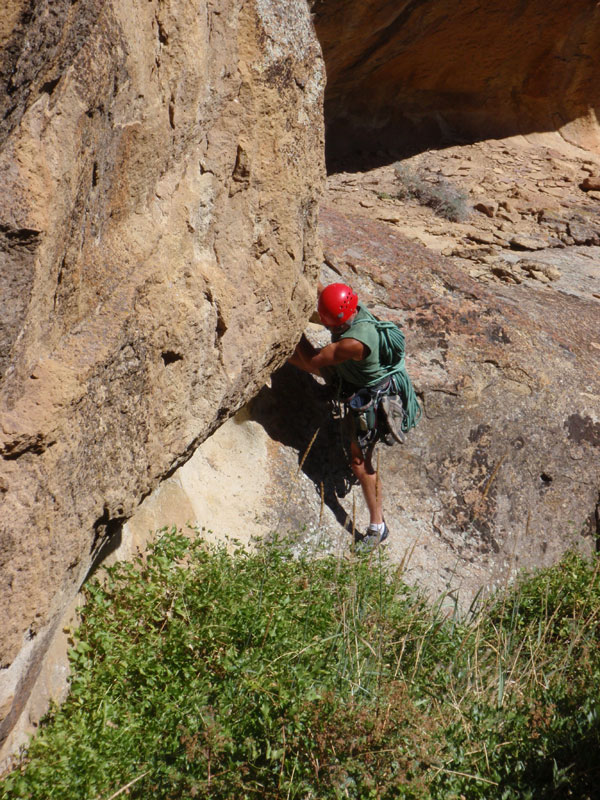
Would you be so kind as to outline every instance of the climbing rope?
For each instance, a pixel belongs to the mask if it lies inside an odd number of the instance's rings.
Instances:
[[[384,380],[392,378],[397,393],[401,397],[405,412],[402,424],[402,431],[407,432],[416,425],[422,413],[415,391],[405,366],[405,339],[404,335],[398,326],[392,322],[380,320],[363,307],[363,311],[374,325],[379,335],[379,359],[386,372]],[[382,378],[377,378],[366,384],[364,388],[370,388],[382,382]]]

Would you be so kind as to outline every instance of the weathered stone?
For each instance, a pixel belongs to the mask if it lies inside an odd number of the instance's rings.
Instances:
[[[546,249],[549,245],[548,240],[526,236],[518,235],[510,238],[510,245],[513,250],[528,250],[532,251]]]
[[[497,218],[504,221],[512,223],[514,225],[518,223],[520,219],[520,215],[518,213],[511,211],[499,210],[497,213]]]
[[[565,214],[554,209],[545,208],[539,210],[536,215],[539,223],[551,228],[552,230],[559,231],[565,231],[568,223],[568,215]]]
[[[444,249],[442,252],[443,255],[451,256],[463,259],[472,259],[474,255],[478,252],[478,248],[474,247],[455,247],[448,250]]]
[[[491,269],[492,274],[504,281],[510,283],[518,284],[522,283],[522,278],[518,275],[514,269],[511,269],[506,266],[498,265],[494,265]]]
[[[19,715],[59,619],[103,546],[116,539],[122,522],[163,477],[188,458],[199,443],[258,390],[289,353],[311,310],[317,266],[316,209],[323,178],[322,98],[324,70],[305,0],[138,1],[112,0],[11,0],[2,10],[0,73],[0,288],[3,312],[0,334],[0,575],[2,589],[0,675],[17,690],[0,730],[1,743]]]
[[[596,191],[600,190],[600,176],[591,176],[584,179],[580,185],[580,188],[585,191],[589,191],[592,190]]]
[[[487,201],[480,201],[474,204],[474,209],[487,216],[493,218],[498,210],[498,204],[494,201],[485,200]]]
[[[544,282],[557,281],[561,276],[561,271],[555,266],[536,261],[528,260],[520,260],[517,265],[516,265],[535,279]]]
[[[327,65],[326,107],[328,156],[334,158],[361,149],[374,154],[383,148],[412,149],[416,145],[438,144],[451,138],[484,139],[560,128],[566,140],[597,152],[600,147],[600,127],[592,110],[600,107],[600,26],[595,5],[587,0],[555,0],[550,12],[546,1],[493,0],[484,4],[470,0],[403,3],[387,0],[366,3],[360,0],[313,0],[315,22]]]
[[[562,272],[558,268],[551,265],[546,265],[544,270],[544,274],[552,281],[560,280]]]
[[[465,234],[468,239],[477,243],[493,245],[496,241],[496,238],[492,232],[486,231],[481,231],[476,229],[472,229]]]
[[[596,227],[586,221],[579,222],[575,220],[570,220],[568,224],[568,231],[575,244],[582,245],[596,245],[600,244],[600,226]]]
[[[542,283],[550,283],[550,279],[545,273],[545,271],[535,270],[530,270],[529,273],[530,277]]]

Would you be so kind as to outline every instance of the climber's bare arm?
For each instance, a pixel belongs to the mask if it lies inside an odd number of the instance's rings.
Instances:
[[[362,343],[355,339],[348,338],[329,344],[322,348],[315,348],[303,335],[289,361],[294,365],[308,372],[319,375],[321,368],[341,363],[350,360],[360,361],[368,355],[369,349]]]

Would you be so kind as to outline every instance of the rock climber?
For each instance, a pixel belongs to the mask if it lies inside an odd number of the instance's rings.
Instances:
[[[404,336],[394,323],[380,321],[358,302],[358,297],[349,285],[335,283],[325,287],[318,285],[318,312],[321,322],[331,333],[332,343],[316,349],[303,334],[289,362],[308,372],[321,376],[334,385],[340,403],[344,410],[344,427],[350,439],[350,466],[361,487],[370,516],[370,523],[360,542],[362,547],[371,547],[386,541],[389,531],[383,515],[381,483],[378,471],[373,464],[373,455],[376,443],[381,440],[388,444],[404,441],[404,434],[415,425],[420,415],[420,409],[404,364]]]

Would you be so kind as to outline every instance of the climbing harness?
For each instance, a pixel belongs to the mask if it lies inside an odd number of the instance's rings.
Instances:
[[[399,441],[403,441],[402,425],[406,416],[399,395],[399,389],[395,379],[391,377],[384,380],[373,386],[361,388],[356,392],[342,399],[341,403],[346,415],[351,415],[354,435],[359,446],[364,451],[372,446],[378,441],[382,441],[388,445],[392,445]],[[386,407],[387,403],[394,403],[394,407],[400,410],[400,419],[393,419],[388,415]]]
[[[405,366],[405,339],[402,332],[395,323],[380,320],[367,310],[362,308],[368,319],[376,328],[379,338],[379,359],[387,374],[384,379],[373,380],[353,393],[348,385],[344,386],[342,381],[338,381],[337,393],[338,415],[352,414],[355,435],[360,448],[364,451],[380,440],[389,445],[404,441],[404,434],[417,424],[422,412],[411,381]]]

